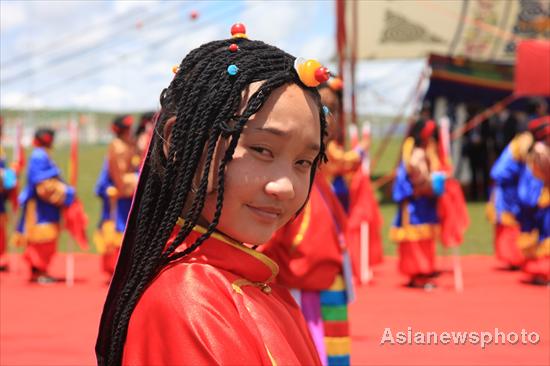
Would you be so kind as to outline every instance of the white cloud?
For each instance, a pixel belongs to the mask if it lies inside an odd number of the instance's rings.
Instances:
[[[296,28],[304,21],[303,17],[307,15],[307,10],[310,5],[308,1],[300,2],[296,1],[292,2],[286,1],[268,2],[246,1],[247,8],[241,15],[241,21],[246,25],[247,31],[253,39],[258,39],[268,43],[277,45],[284,39],[294,36],[300,38]]]
[[[316,59],[325,64],[334,55],[335,51],[335,46],[334,37],[331,35],[319,35],[310,39],[304,43],[299,54],[302,57],[309,59]]]
[[[101,106],[101,109],[108,110],[120,110],[124,108],[124,103],[125,99],[130,97],[129,92],[131,91],[114,85],[103,85],[91,91],[77,95],[72,96],[70,99],[70,104],[75,106],[84,108],[97,107]]]
[[[157,0],[118,0],[114,2],[114,11],[119,14],[123,13],[127,13],[134,10],[139,9],[146,9],[151,8],[159,4],[161,2]]]
[[[12,2],[2,1],[0,4],[0,28],[2,31],[6,31],[18,26],[24,24],[27,19],[23,3],[17,2]]]
[[[46,106],[46,104],[43,99],[35,96],[29,96],[28,94],[20,92],[11,92],[7,93],[3,91],[0,94],[0,105],[4,108],[18,108],[23,109],[27,108],[34,109],[42,108]]]

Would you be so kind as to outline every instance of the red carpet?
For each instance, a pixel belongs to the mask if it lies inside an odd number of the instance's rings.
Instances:
[[[497,270],[497,262],[492,257],[471,256],[461,258],[465,275],[465,292],[457,295],[452,288],[452,274],[444,273],[438,280],[439,288],[430,293],[403,287],[404,279],[397,274],[395,260],[390,258],[376,270],[374,282],[358,290],[358,298],[351,308],[353,346],[352,361],[354,365],[550,365],[550,288],[521,284],[522,274]],[[19,258],[11,258],[12,272],[0,275],[0,365],[94,365],[95,361],[93,350],[99,317],[106,290],[105,279],[99,269],[99,257],[91,255],[80,255],[76,257],[77,279],[74,288],[68,288],[63,284],[44,286],[28,285],[26,268]],[[405,331],[411,326],[413,332],[487,331],[494,333],[495,327],[504,333],[513,332],[520,334],[522,329],[540,334],[539,344],[521,344],[521,334],[518,344],[488,344],[484,350],[479,345],[397,345],[379,345],[385,328],[389,328],[395,338],[397,332]],[[63,276],[64,257],[58,255],[51,271],[54,275]],[[441,262],[443,269],[447,263]]]

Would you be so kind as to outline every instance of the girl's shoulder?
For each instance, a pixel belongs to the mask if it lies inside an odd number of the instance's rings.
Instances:
[[[179,261],[170,265],[162,271],[152,282],[147,290],[151,292],[155,297],[167,294],[174,294],[183,293],[186,297],[200,295],[210,291],[218,293],[230,292],[232,279],[232,274],[208,263],[198,262]]]

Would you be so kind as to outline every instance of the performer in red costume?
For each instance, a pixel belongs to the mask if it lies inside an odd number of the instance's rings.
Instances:
[[[323,136],[326,132],[326,124],[317,91],[297,75],[294,67],[295,57],[260,41],[248,41],[242,23],[232,27],[233,38],[207,43],[192,51],[182,61],[170,86],[161,93],[161,108],[152,141],[143,166],[116,268],[102,316],[96,350],[99,365],[200,365],[215,364],[232,365],[255,364],[260,365],[320,364],[319,359],[299,308],[286,289],[272,283],[278,271],[277,263],[255,250],[255,246],[268,241],[272,234],[300,211],[306,203],[318,164],[324,157]],[[305,68],[311,80],[320,66]]]
[[[323,104],[329,108],[329,141],[327,145],[327,151],[328,163],[323,166],[323,170],[331,183],[333,190],[346,210],[349,219],[346,234],[352,261],[354,275],[360,284],[369,281],[372,267],[383,262],[383,253],[381,232],[382,218],[374,192],[371,187],[369,162],[368,155],[370,143],[370,135],[364,133],[351,138],[351,150],[345,150],[343,146],[338,143],[338,122],[342,114],[343,84],[339,78],[333,77],[326,83],[322,84],[319,88]],[[363,242],[360,241],[363,234]]]
[[[8,271],[7,254],[6,256],[7,248],[7,234],[6,229],[8,221],[5,204],[9,199],[12,203],[12,210],[17,209],[14,204],[16,197],[14,197],[16,192],[17,176],[15,170],[10,168],[6,163],[4,152],[0,144],[0,272]],[[2,137],[3,119],[4,117],[0,116],[0,141]]]

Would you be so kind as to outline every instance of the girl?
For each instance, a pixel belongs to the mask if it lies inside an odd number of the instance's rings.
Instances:
[[[299,212],[307,200],[317,165],[324,157],[323,137],[326,127],[318,94],[313,88],[317,67],[294,67],[295,58],[272,46],[247,39],[242,24],[231,28],[235,38],[208,43],[190,52],[181,63],[171,84],[160,95],[161,108],[153,139],[143,166],[116,269],[103,312],[96,350],[99,365],[133,364],[234,364],[319,364],[319,360],[299,309],[287,290],[271,284],[278,271],[277,264],[254,250],[255,246],[266,242],[276,230]]]

